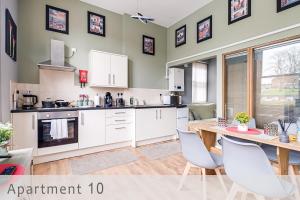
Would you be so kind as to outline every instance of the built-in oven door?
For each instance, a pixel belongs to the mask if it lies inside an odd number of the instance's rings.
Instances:
[[[57,146],[69,144],[78,143],[78,117],[74,117],[73,118],[69,118],[47,119],[39,119],[38,122],[38,148],[41,148]]]

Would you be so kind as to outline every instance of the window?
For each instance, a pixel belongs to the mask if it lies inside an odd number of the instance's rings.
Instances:
[[[194,62],[192,66],[192,102],[195,103],[200,103],[207,102],[207,64],[200,63],[198,62]]]
[[[269,123],[283,118],[293,120],[300,117],[300,42],[294,41],[295,42],[284,43],[279,45],[268,47],[261,49],[255,49],[255,57],[254,76],[255,80],[254,89],[254,113],[258,127],[263,128],[264,123]]]

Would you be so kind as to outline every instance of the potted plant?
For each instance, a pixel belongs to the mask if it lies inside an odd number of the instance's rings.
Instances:
[[[7,147],[9,143],[9,141],[12,135],[13,131],[12,125],[9,123],[5,123],[7,124],[0,123],[0,155],[6,155],[8,154]]]
[[[248,131],[248,125],[247,125],[250,120],[250,118],[248,114],[244,112],[239,112],[241,113],[237,113],[235,117],[235,119],[238,123],[239,121],[238,127],[238,131],[242,131],[244,132]]]

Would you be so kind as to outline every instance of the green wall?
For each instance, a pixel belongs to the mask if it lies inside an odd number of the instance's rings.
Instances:
[[[167,44],[167,29],[163,27],[153,24],[145,25],[132,19],[127,15],[121,15],[75,0],[19,0],[18,15],[19,13],[19,37],[18,52],[19,74],[18,76],[19,82],[32,83],[39,83],[39,77],[37,63],[50,59],[50,40],[53,39],[63,40],[68,48],[77,48],[77,52],[74,57],[68,61],[80,69],[88,69],[88,52],[92,49],[116,53],[124,54],[129,56],[129,86],[133,88],[166,88],[166,82],[164,79],[164,73],[167,54],[166,48]],[[69,10],[69,35],[52,32],[45,30],[45,5],[47,4]],[[95,12],[106,16],[106,37],[101,37],[93,35],[87,33],[87,11]],[[156,56],[151,56],[142,53],[142,35],[145,34],[156,38]]]
[[[300,5],[279,13],[276,10],[276,0],[252,0],[252,16],[248,18],[228,26],[228,8],[227,10],[228,1],[215,0],[191,15],[185,18],[168,29],[168,42],[167,46],[168,50],[167,60],[171,61],[207,51],[230,44],[273,31],[295,24],[300,23]],[[196,39],[196,26],[197,22],[211,15],[213,15],[213,38],[204,42],[197,44]],[[271,41],[275,39],[282,38],[300,33],[299,27],[298,29],[271,36],[237,46],[220,52],[216,52],[201,56],[199,57],[207,57],[220,54],[220,53],[254,45],[263,43],[267,41]],[[175,30],[185,24],[187,25],[187,44],[179,47],[175,49]],[[184,60],[179,63],[183,63],[187,61],[195,60],[195,58]]]

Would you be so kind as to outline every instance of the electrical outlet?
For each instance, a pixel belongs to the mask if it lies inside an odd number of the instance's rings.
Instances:
[[[77,51],[77,49],[75,48],[73,48],[71,49],[72,53],[76,53]]]

